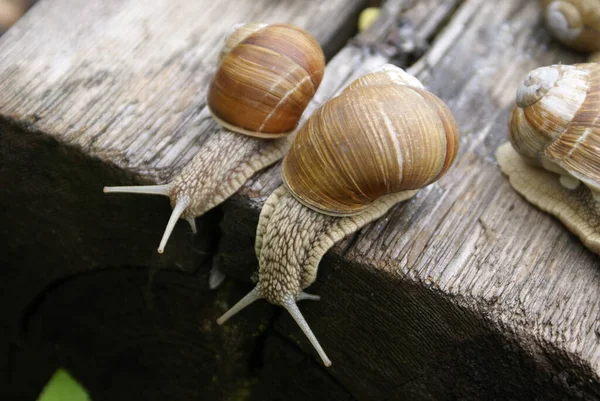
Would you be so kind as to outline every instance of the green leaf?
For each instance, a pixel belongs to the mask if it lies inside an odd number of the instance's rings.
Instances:
[[[72,378],[66,370],[62,369],[58,369],[51,378],[42,391],[37,401],[90,401],[90,398],[87,392],[76,380]]]

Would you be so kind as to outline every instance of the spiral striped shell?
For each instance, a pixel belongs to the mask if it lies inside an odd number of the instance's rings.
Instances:
[[[321,47],[315,39],[305,31],[292,25],[274,25],[264,26],[252,24],[242,28],[242,33],[234,32],[226,43],[221,62],[211,82],[207,98],[207,104],[214,118],[224,126],[234,131],[253,136],[272,138],[285,135],[294,130],[303,112],[319,86],[324,72],[325,60]]]
[[[454,161],[458,145],[458,130],[451,112],[439,98],[424,89],[420,82],[396,67],[391,66],[382,71],[374,72],[356,80],[339,95],[319,108],[299,131],[283,164],[283,180],[292,194],[303,204],[322,213],[336,215],[347,215],[359,213],[383,195],[423,187],[435,181],[443,175]]]
[[[542,6],[544,10],[544,17],[547,25],[554,36],[564,44],[574,49],[587,52],[600,51],[600,0],[542,0]]]
[[[590,63],[571,65],[555,65],[539,68],[532,71],[517,92],[517,104],[512,112],[509,129],[509,138],[516,151],[527,159],[549,170],[563,175],[567,174],[580,180],[594,190],[600,189],[600,64]]]

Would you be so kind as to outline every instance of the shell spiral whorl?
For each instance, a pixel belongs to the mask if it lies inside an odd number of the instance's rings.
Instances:
[[[454,160],[458,146],[458,130],[451,112],[439,98],[424,90],[419,81],[398,69],[394,68],[369,74],[357,80],[336,97],[318,109],[300,130],[283,164],[283,180],[290,191],[301,203],[322,213],[334,215],[349,215],[359,213],[383,195],[422,187],[431,183],[444,174]]]
[[[560,76],[559,70],[557,68],[549,67],[542,67],[536,69],[529,73],[528,77],[524,80],[522,85],[518,88],[516,98],[516,103],[519,107],[524,108],[532,105],[541,99],[550,89],[554,87]]]
[[[544,16],[547,25],[554,36],[564,44],[576,50],[588,52],[600,51],[600,0],[542,0],[542,5],[544,9]]]
[[[246,135],[272,138],[288,134],[295,128],[301,116],[320,84],[324,73],[325,59],[320,46],[314,38],[303,30],[295,26],[282,24],[265,26],[252,24],[241,27],[242,33],[234,32],[227,41],[222,56],[222,60],[209,88],[207,102],[209,109],[217,121],[227,128]]]
[[[219,64],[222,63],[223,59],[228,55],[230,51],[242,41],[255,32],[268,26],[268,24],[264,23],[241,23],[234,26],[230,34],[225,38],[223,46],[219,55]]]

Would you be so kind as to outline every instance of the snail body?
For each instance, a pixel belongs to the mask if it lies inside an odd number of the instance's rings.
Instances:
[[[255,300],[263,298],[288,310],[312,343],[326,366],[332,364],[296,306],[296,301],[305,299],[316,300],[320,297],[303,292],[316,279],[318,265],[323,255],[336,242],[386,213],[396,203],[414,196],[420,188],[429,184],[442,176],[454,161],[458,145],[458,129],[450,112],[441,100],[424,90],[420,82],[396,67],[390,66],[354,81],[338,96],[325,104],[313,114],[298,132],[291,149],[284,159],[282,174],[284,183],[267,200],[260,214],[255,248],[259,264],[259,280],[257,286],[217,321],[221,324]]]
[[[140,186],[104,187],[104,193],[117,193],[159,194],[169,197],[173,210],[158,249],[158,253],[163,253],[169,237],[180,217],[191,224],[192,231],[196,232],[194,219],[219,204],[233,194],[255,173],[283,157],[292,142],[288,136],[295,128],[319,85],[323,75],[325,62],[323,53],[317,41],[305,31],[292,25],[248,24],[240,27],[228,38],[221,54],[218,68],[211,81],[207,97],[207,107],[213,116],[224,128],[209,137],[202,149],[168,184]]]
[[[516,104],[512,111],[509,126],[510,143],[500,148],[497,155],[500,166],[511,178],[511,184],[537,206],[557,216],[593,250],[600,253],[600,242],[598,206],[600,199],[600,64],[589,63],[570,65],[554,65],[535,69],[531,72],[517,91]]]
[[[542,0],[543,13],[547,26],[555,37],[564,44],[576,50],[588,52],[600,51],[600,0]]]

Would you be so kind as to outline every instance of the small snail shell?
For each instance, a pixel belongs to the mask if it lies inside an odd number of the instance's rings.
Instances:
[[[576,50],[587,52],[600,51],[600,0],[542,0],[542,6],[544,10],[544,17],[547,25],[554,36],[564,44]]]
[[[597,214],[600,197],[600,64],[589,63],[572,65],[554,65],[533,70],[518,90],[509,125],[510,145],[505,145],[498,150],[497,156],[500,166],[511,178],[511,184],[537,206],[556,215],[571,229],[579,235],[586,244],[596,251],[600,252],[600,219]],[[558,179],[544,173],[540,168],[559,175]],[[582,181],[591,191],[578,188]]]
[[[327,366],[332,364],[296,306],[298,300],[320,298],[303,292],[316,278],[318,265],[325,252],[336,242],[386,213],[394,204],[415,195],[418,188],[432,183],[447,171],[456,156],[458,143],[458,129],[450,112],[441,100],[423,89],[419,81],[393,66],[387,66],[383,70],[369,74],[353,82],[337,97],[329,101],[313,114],[299,131],[290,152],[284,160],[283,175],[285,183],[268,198],[261,212],[257,230],[256,251],[259,262],[259,282],[253,290],[218,320],[219,325],[249,304],[261,298],[287,309],[305,333]]]
[[[241,40],[236,36],[230,42],[239,41],[224,57],[210,85],[207,100],[207,104],[214,118],[224,126],[234,131],[253,136],[270,138],[288,134],[295,128],[304,110],[314,95],[322,79],[325,61],[323,53],[317,41],[302,29],[289,25],[272,25],[264,27],[251,26],[248,36]]]
[[[187,220],[195,234],[196,228],[194,219],[219,204],[233,194],[255,173],[283,157],[291,143],[291,138],[285,138],[264,140],[252,136],[278,137],[282,133],[270,134],[276,124],[283,131],[294,129],[320,82],[324,71],[324,56],[316,40],[302,29],[289,25],[248,24],[240,27],[229,38],[222,53],[223,58],[212,80],[206,103],[217,121],[226,128],[208,138],[200,152],[167,184],[144,186],[104,187],[104,193],[131,193],[164,195],[170,198],[173,210],[158,249],[158,253],[163,253],[169,237],[179,218]],[[246,129],[261,131],[257,135]]]

